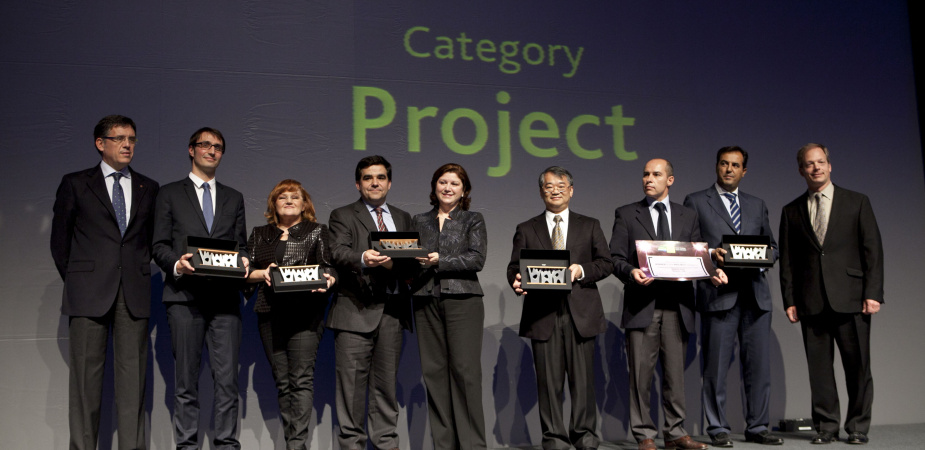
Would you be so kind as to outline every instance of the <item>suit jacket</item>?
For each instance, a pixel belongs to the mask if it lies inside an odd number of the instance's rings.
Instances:
[[[157,197],[153,252],[155,261],[165,274],[163,302],[216,301],[232,301],[232,297],[236,298],[243,285],[243,277],[241,281],[193,275],[173,276],[175,265],[182,255],[187,253],[187,236],[194,236],[238,241],[240,256],[248,258],[244,201],[241,193],[220,183],[216,183],[215,210],[212,231],[208,230],[193,182],[188,176],[181,180],[163,186]]]
[[[100,317],[106,314],[115,302],[118,289],[121,284],[128,311],[136,318],[150,317],[150,267],[155,198],[159,188],[158,183],[131,169],[132,199],[125,236],[121,235],[101,167],[97,165],[89,169],[65,175],[58,188],[54,205],[50,244],[52,256],[60,276],[64,282],[62,313],[71,316]]]
[[[444,221],[443,230],[439,229],[438,211],[436,207],[430,211],[414,216],[412,228],[419,233],[421,246],[429,252],[437,251],[440,255],[438,265],[419,271],[412,283],[411,292],[417,296],[432,296],[435,283],[439,284],[441,294],[465,294],[477,296],[484,295],[476,273],[483,269],[487,253],[487,232],[485,223],[481,213],[463,210],[456,208],[450,212],[449,219]]]
[[[596,283],[610,275],[613,269],[613,263],[608,253],[606,240],[598,220],[569,210],[566,249],[570,251],[570,262],[580,264],[584,272],[584,278],[573,283],[570,293],[547,291],[529,291],[523,299],[523,309],[519,335],[544,342],[551,337],[557,313],[564,295],[569,306],[569,311],[577,330],[582,337],[588,338],[607,331],[600,295]],[[514,236],[511,260],[507,268],[507,277],[510,285],[514,282],[516,274],[520,273],[520,249],[554,249],[552,244],[544,213],[518,225]]]
[[[868,196],[835,186],[830,214],[824,244],[820,245],[811,226],[807,203],[809,193],[805,193],[783,208],[779,232],[781,248],[780,279],[784,307],[796,306],[799,316],[821,314],[827,301],[833,311],[844,313],[861,313],[865,298],[883,302],[883,251],[879,230]]]
[[[736,303],[740,295],[754,297],[759,308],[764,311],[771,311],[772,305],[770,289],[766,271],[755,268],[725,268],[730,283],[716,287],[708,280],[699,280],[695,283],[697,306],[704,311],[723,311],[731,309]],[[714,184],[705,190],[689,194],[683,204],[697,212],[702,237],[713,249],[721,246],[723,235],[736,235],[734,224],[723,201]],[[770,227],[767,208],[764,201],[739,190],[737,200],[740,211],[741,235],[759,235],[768,236],[771,242],[770,257],[772,263],[778,260],[778,247]]]
[[[288,228],[289,236],[286,241],[279,241],[283,233],[277,226],[270,224],[254,227],[248,241],[248,252],[251,256],[251,270],[264,270],[273,262],[279,266],[318,265],[321,273],[334,274],[328,229],[325,225],[315,222],[303,221]],[[302,321],[310,321],[309,328],[316,330],[320,328],[328,301],[329,293],[294,292],[277,294],[264,283],[260,282],[253,285],[259,292],[254,307],[255,312],[268,313],[274,309],[279,308],[288,313],[299,314]],[[277,245],[285,246],[282,259],[277,258]]]
[[[329,222],[332,238],[333,263],[338,274],[335,300],[328,317],[327,324],[329,328],[360,333],[369,333],[378,328],[383,312],[398,317],[404,327],[411,329],[411,314],[410,297],[407,283],[417,262],[412,259],[408,261],[394,260],[392,270],[383,267],[363,268],[361,261],[362,253],[370,248],[369,232],[379,231],[364,202],[360,200],[332,211]],[[397,231],[411,231],[411,215],[393,205],[388,205]],[[390,299],[386,289],[397,287],[399,296]]]
[[[624,283],[624,299],[621,326],[625,328],[644,328],[651,324],[655,309],[657,299],[670,302],[677,302],[685,329],[689,332],[694,332],[694,317],[695,303],[693,283],[687,282],[656,280],[647,286],[638,285],[631,276],[631,271],[639,266],[635,242],[639,240],[656,240],[656,233],[646,199],[629,204],[616,209],[610,248],[615,267],[613,272],[617,278]],[[697,212],[670,201],[671,225],[671,237],[673,241],[690,242],[702,242]]]

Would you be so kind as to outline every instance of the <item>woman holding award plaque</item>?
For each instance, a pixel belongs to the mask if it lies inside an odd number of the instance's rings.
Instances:
[[[483,293],[477,274],[484,266],[487,250],[487,233],[482,213],[469,211],[471,185],[465,169],[457,164],[444,164],[434,173],[431,183],[430,202],[434,208],[413,218],[413,229],[419,233],[421,247],[430,252],[427,256],[417,258],[422,268],[412,283],[414,310],[423,377],[427,389],[428,411],[435,449],[486,449],[484,415],[482,403],[481,345],[483,336],[484,307],[482,300]]]
[[[279,406],[287,449],[302,449],[309,438],[309,424],[313,407],[313,384],[315,360],[324,328],[323,320],[328,301],[327,291],[334,283],[328,228],[324,225],[317,223],[311,198],[298,181],[287,179],[277,184],[268,197],[266,216],[268,224],[254,228],[248,241],[248,249],[252,258],[248,282],[259,283],[256,307],[259,333],[270,364],[278,392]]]

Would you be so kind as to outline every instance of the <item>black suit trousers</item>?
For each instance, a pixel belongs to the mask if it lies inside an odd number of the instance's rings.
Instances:
[[[873,384],[870,363],[870,316],[859,313],[836,313],[826,306],[823,313],[800,318],[809,371],[812,403],[812,418],[817,431],[826,431],[837,435],[840,416],[840,408],[834,370],[834,346],[837,345],[844,368],[847,392],[849,400],[844,429],[849,433],[856,432],[868,433],[870,425],[873,396]]]
[[[199,379],[202,351],[204,343],[208,350],[214,388],[213,409],[215,434],[212,449],[240,449],[237,439],[238,405],[238,371],[239,353],[242,334],[242,324],[238,303],[212,304],[193,302],[180,302],[167,305],[167,318],[171,333],[175,370],[174,422],[178,449],[197,449],[201,447],[198,442],[199,422]]]
[[[540,411],[542,434],[542,445],[544,449],[568,449],[572,446],[579,448],[597,448],[600,441],[597,432],[597,407],[594,386],[594,353],[595,337],[586,338],[581,336],[575,325],[566,300],[563,298],[554,322],[552,334],[548,340],[531,340],[538,388],[538,403]],[[565,428],[561,402],[566,377],[567,375],[571,401],[570,426]],[[532,301],[526,297],[525,302]]]

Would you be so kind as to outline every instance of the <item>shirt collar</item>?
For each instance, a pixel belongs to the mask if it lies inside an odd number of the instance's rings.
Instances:
[[[201,188],[203,183],[207,182],[191,172],[190,171],[189,177],[197,188]],[[216,179],[214,178],[207,183],[210,185],[210,189],[214,189],[216,185]]]
[[[363,202],[367,209],[370,213],[375,213],[374,208],[375,210],[376,206],[374,206],[363,200]],[[379,206],[385,214],[390,214],[389,207],[388,209],[387,203],[383,203],[383,204]]]
[[[122,174],[122,176],[128,179],[131,179],[131,173],[127,166],[121,170],[117,171],[105,162],[101,160],[100,166],[102,171],[103,178],[111,176],[114,172],[118,172]]]
[[[558,213],[554,213],[548,210],[545,211],[545,216],[546,220],[550,223],[554,223],[554,217],[557,215],[561,216],[563,222],[568,222],[569,210],[567,207],[566,209]]]
[[[646,200],[649,208],[654,208],[654,203],[656,203],[656,200],[652,198],[646,196]],[[662,200],[660,202],[666,205],[666,210],[670,210],[670,205],[669,201],[670,197],[667,196]]]
[[[830,181],[828,185],[821,191],[820,191],[824,197],[828,199],[832,199],[834,195],[834,184]],[[809,198],[814,198],[815,192],[808,191]]]
[[[717,183],[714,183],[714,186],[717,192],[721,195],[723,195],[727,193],[730,193],[736,196],[738,196],[738,187],[733,191],[727,191],[723,188]]]

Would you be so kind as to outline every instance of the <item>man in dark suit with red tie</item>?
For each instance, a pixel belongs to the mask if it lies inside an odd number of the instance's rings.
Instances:
[[[378,450],[398,449],[399,445],[397,429],[398,421],[397,374],[403,339],[403,329],[411,329],[411,311],[410,294],[407,281],[417,261],[396,261],[370,248],[370,231],[410,231],[411,215],[386,201],[392,178],[391,164],[384,158],[374,154],[359,160],[355,170],[355,183],[361,199],[332,211],[329,221],[332,243],[332,258],[338,274],[337,294],[327,319],[327,325],[335,334],[336,406],[339,425],[338,441],[341,450],[366,450],[368,441]],[[366,426],[367,394],[369,422]]]
[[[729,284],[716,287],[706,279],[696,282],[696,298],[701,317],[701,343],[703,362],[702,402],[707,425],[706,431],[710,436],[714,447],[728,448],[734,446],[730,436],[730,426],[726,418],[726,376],[734,356],[737,338],[743,378],[746,427],[744,431],[746,441],[766,445],[782,445],[784,440],[770,434],[768,427],[771,383],[769,352],[770,344],[772,300],[766,269],[752,268],[726,268]],[[748,153],[739,146],[722,147],[717,153],[715,170],[717,175],[716,182],[707,189],[688,195],[683,204],[697,212],[702,236],[721,261],[725,252],[721,247],[724,235],[736,235],[767,236],[770,240],[767,257],[773,264],[778,258],[777,246],[770,227],[767,208],[763,200],[739,190],[739,184],[747,172]]]
[[[806,180],[808,191],[784,207],[780,223],[780,280],[783,300],[789,320],[793,323],[800,322],[809,371],[812,402],[812,417],[817,433],[812,444],[827,444],[838,439],[840,412],[834,372],[834,345],[837,344],[844,368],[849,402],[844,426],[850,444],[867,444],[873,398],[873,384],[870,363],[870,317],[879,311],[883,298],[883,250],[878,226],[868,196],[836,186],[830,181],[832,168],[828,150],[824,145],[811,143],[802,147],[797,154],[799,172]]]
[[[70,358],[69,409],[70,449],[97,449],[101,397],[108,336],[111,328],[113,337],[115,398],[118,421],[118,449],[144,449],[147,445],[144,430],[144,402],[150,299],[150,261],[155,199],[159,184],[128,167],[133,157],[137,139],[135,123],[128,117],[112,115],[101,119],[94,129],[95,146],[102,158],[100,164],[86,170],[65,175],[57,191],[51,233],[51,253],[64,284],[62,313],[69,316],[69,354]]]
[[[594,343],[597,335],[606,331],[606,323],[596,282],[609,276],[613,267],[599,220],[571,212],[568,207],[574,192],[572,175],[564,168],[553,166],[540,173],[539,191],[546,207],[544,213],[518,225],[514,236],[511,260],[507,269],[508,280],[516,294],[525,296],[519,335],[531,339],[537,381],[543,449],[596,449],[601,441],[597,428],[597,413],[594,389]],[[571,263],[567,273],[571,287],[571,292],[533,290],[528,293],[522,289],[520,253],[523,249],[569,250]],[[566,375],[571,396],[571,424],[565,427],[561,402]]]
[[[212,449],[237,449],[241,446],[237,439],[238,401],[238,365],[242,328],[240,309],[240,290],[243,284],[236,280],[198,276],[190,261],[193,255],[187,252],[187,236],[237,241],[244,266],[248,267],[244,202],[241,193],[216,181],[216,171],[226,151],[225,142],[221,132],[213,128],[204,127],[193,133],[187,146],[192,170],[184,179],[163,186],[157,198],[153,253],[155,260],[165,274],[163,300],[166,305],[175,362],[174,424],[177,449],[199,449],[199,377],[203,343],[208,349],[214,388],[213,414],[215,430]]]
[[[641,270],[636,251],[636,240],[697,242],[702,240],[696,211],[669,200],[669,187],[674,183],[673,168],[670,162],[664,159],[653,159],[646,163],[643,174],[644,199],[616,209],[610,248],[615,267],[614,274],[625,285],[621,326],[626,329],[627,349],[630,377],[630,420],[631,430],[640,450],[654,450],[658,429],[650,413],[650,391],[657,361],[660,354],[663,369],[662,386],[664,417],[663,433],[666,448],[697,449],[708,448],[705,444],[692,440],[682,426],[685,418],[684,361],[688,337],[694,330],[695,305],[693,284],[689,281],[669,281],[650,278]],[[714,284],[724,283],[726,279],[722,271],[717,269],[718,276],[713,277]]]

